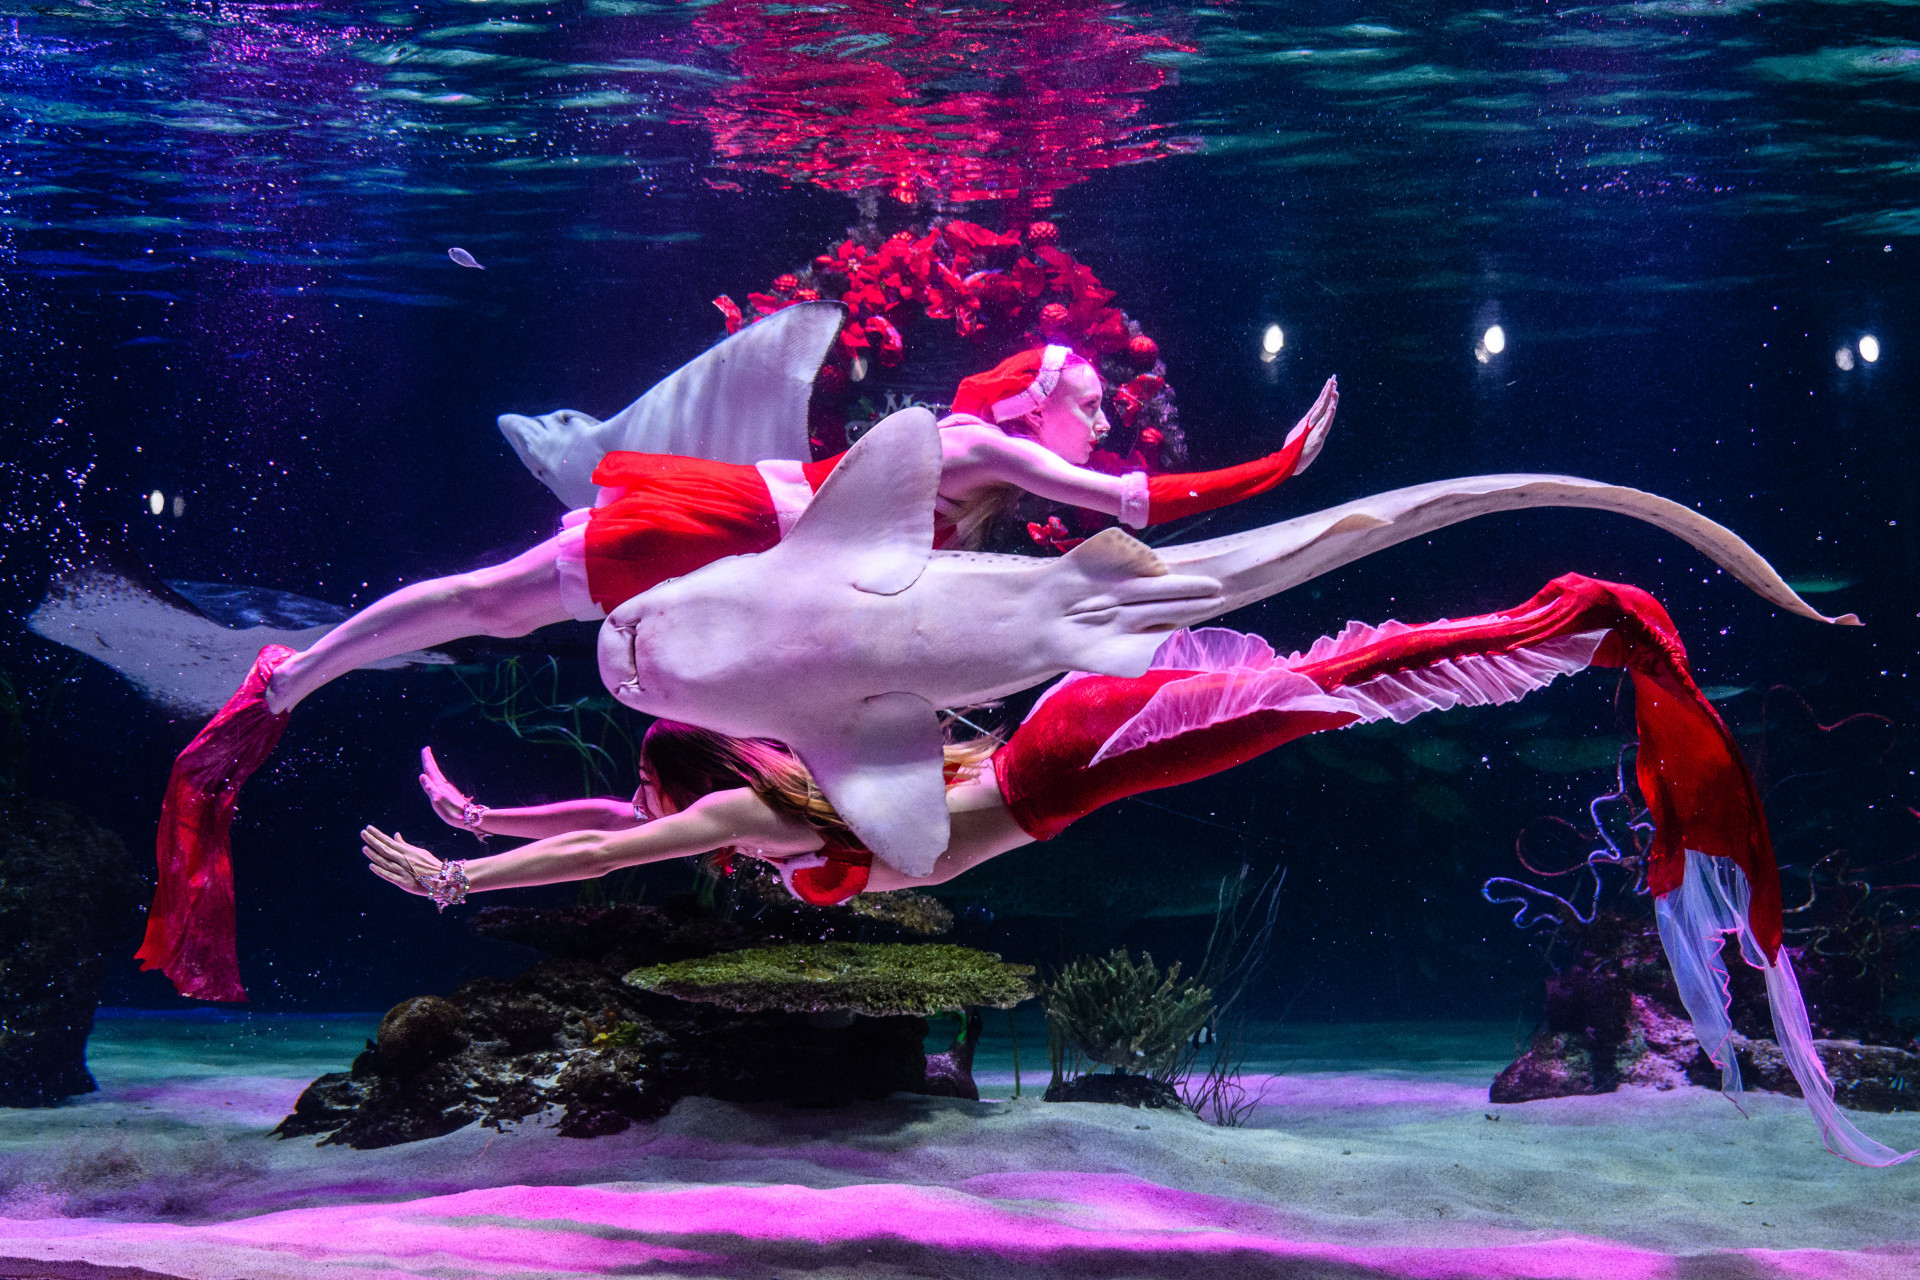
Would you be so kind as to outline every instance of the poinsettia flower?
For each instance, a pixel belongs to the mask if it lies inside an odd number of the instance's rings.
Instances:
[[[897,328],[884,317],[874,316],[865,320],[865,328],[882,362],[889,365],[897,363],[903,351],[903,340]]]
[[[955,244],[971,249],[1016,247],[1021,243],[1017,235],[995,233],[975,223],[955,219],[947,222],[943,228],[946,239]]]
[[[1049,547],[1063,554],[1084,542],[1084,538],[1073,536],[1058,516],[1050,516],[1045,525],[1034,522],[1027,523],[1027,530],[1032,541],[1044,547]]]
[[[1011,268],[1011,275],[1027,298],[1036,298],[1046,291],[1048,283],[1048,274],[1043,266],[1025,257],[1017,260]]]

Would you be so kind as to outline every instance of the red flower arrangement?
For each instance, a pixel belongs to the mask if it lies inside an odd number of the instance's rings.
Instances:
[[[777,276],[767,292],[750,292],[744,309],[726,294],[713,300],[731,332],[782,307],[823,298],[838,299],[848,310],[847,323],[816,379],[812,407],[812,444],[819,456],[846,447],[848,406],[871,367],[896,368],[907,356],[902,330],[921,318],[953,322],[956,332],[979,349],[977,365],[983,368],[1012,352],[1045,343],[1067,344],[1096,364],[1108,388],[1108,417],[1115,430],[1088,464],[1109,474],[1166,470],[1184,458],[1184,438],[1157,344],[1111,302],[1115,296],[1090,269],[1058,246],[1058,229],[1052,222],[1034,221],[1021,232],[997,233],[970,221],[935,218],[922,229],[846,239],[819,256],[803,271]],[[1066,524],[1058,515],[1027,525],[1034,542],[1064,551],[1112,520],[1073,508]]]

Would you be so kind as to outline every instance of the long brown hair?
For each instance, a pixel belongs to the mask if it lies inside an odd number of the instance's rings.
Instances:
[[[681,722],[660,719],[648,728],[641,745],[641,763],[662,798],[681,810],[707,794],[745,787],[773,808],[823,831],[854,839],[849,828],[818,787],[809,771],[784,745],[771,739],[737,738]],[[983,737],[945,747],[945,761],[949,778],[973,778],[1000,744],[997,738]]]

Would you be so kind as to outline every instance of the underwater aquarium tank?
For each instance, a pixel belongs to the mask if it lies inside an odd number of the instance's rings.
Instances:
[[[55,2],[0,6],[0,306],[9,385],[0,443],[0,1277],[1002,1276],[1018,1265],[1065,1276],[1888,1277],[1920,1273],[1920,588],[1920,13],[1898,3],[1730,0],[1472,5],[830,0]]]

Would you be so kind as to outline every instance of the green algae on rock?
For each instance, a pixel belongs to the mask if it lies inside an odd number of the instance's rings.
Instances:
[[[969,1007],[1009,1008],[1031,997],[1032,966],[1005,963],[997,955],[951,944],[888,944],[816,943],[794,944],[736,952],[633,970],[623,979],[631,987],[680,999],[721,1005],[738,1011],[849,1012],[871,1016],[924,1015]]]

